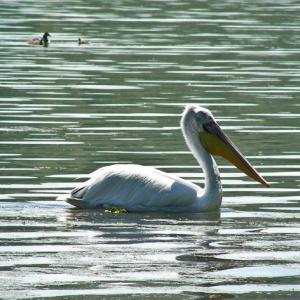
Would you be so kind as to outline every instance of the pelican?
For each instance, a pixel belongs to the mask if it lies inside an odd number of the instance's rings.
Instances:
[[[29,43],[31,45],[42,45],[46,47],[47,47],[49,43],[49,39],[47,38],[51,35],[47,32],[45,32],[42,37],[43,38],[37,38],[37,37],[30,40]]]
[[[117,164],[100,168],[91,174],[90,179],[76,187],[67,195],[62,198],[70,204],[79,208],[94,208],[121,207],[129,211],[154,211],[177,212],[207,212],[220,209],[222,198],[222,187],[218,168],[212,155],[219,155],[226,159],[247,175],[268,188],[269,184],[258,173],[225,134],[216,121],[210,111],[202,107],[190,105],[186,107],[182,115],[181,122],[182,133],[189,149],[198,163],[202,168],[205,178],[205,185],[204,189],[186,180],[151,167],[131,164]]]

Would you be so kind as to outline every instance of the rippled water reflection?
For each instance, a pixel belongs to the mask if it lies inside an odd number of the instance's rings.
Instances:
[[[7,299],[53,298],[58,299],[117,299],[121,298],[156,299],[271,299],[296,298],[300,296],[299,216],[300,185],[299,118],[299,36],[300,26],[298,1],[200,1],[114,1],[108,4],[90,0],[69,2],[53,0],[39,3],[35,1],[4,1],[1,5],[0,32],[0,171],[1,202],[0,219],[0,295]],[[64,203],[54,201],[57,195],[68,191],[95,169],[113,163],[137,163],[153,166],[203,185],[203,176],[183,142],[179,127],[179,120],[183,107],[191,102],[211,109],[222,126],[256,167],[273,184],[270,189],[262,188],[222,160],[217,160],[220,167],[225,196],[220,214],[193,214],[189,215],[141,214],[112,215],[102,212],[74,210]],[[49,47],[29,46],[28,39],[48,30],[52,35]],[[77,45],[79,35],[89,40],[89,45]]]

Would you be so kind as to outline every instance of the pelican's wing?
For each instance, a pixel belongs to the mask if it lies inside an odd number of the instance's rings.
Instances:
[[[83,208],[93,208],[101,206],[120,206],[130,210],[142,210],[146,208],[155,210],[164,207],[179,207],[192,205],[197,199],[197,194],[201,188],[178,177],[173,176],[153,168],[136,165],[114,165],[99,169],[93,173],[90,179],[73,190],[70,194],[66,201],[71,204]]]

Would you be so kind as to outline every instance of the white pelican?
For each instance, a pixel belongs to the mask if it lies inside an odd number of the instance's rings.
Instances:
[[[92,173],[89,180],[79,185],[62,199],[79,208],[123,207],[128,211],[155,211],[178,212],[206,212],[219,209],[221,204],[222,196],[222,189],[219,171],[211,154],[222,156],[250,177],[258,181],[265,186],[270,186],[257,172],[225,134],[219,126],[210,111],[198,106],[187,106],[183,113],[181,120],[181,129],[188,147],[203,170],[205,177],[205,185],[204,189],[186,180],[151,167],[131,164],[117,164],[100,168]]]

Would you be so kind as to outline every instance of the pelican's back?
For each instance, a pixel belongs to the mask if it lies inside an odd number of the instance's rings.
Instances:
[[[118,206],[123,207],[131,211],[154,210],[159,210],[163,208],[185,208],[194,204],[197,200],[197,193],[201,189],[195,185],[175,176],[170,175],[154,168],[137,165],[121,165],[117,164],[99,169],[92,174],[90,179],[72,191],[66,200],[71,204],[81,208],[94,208],[104,206]]]

